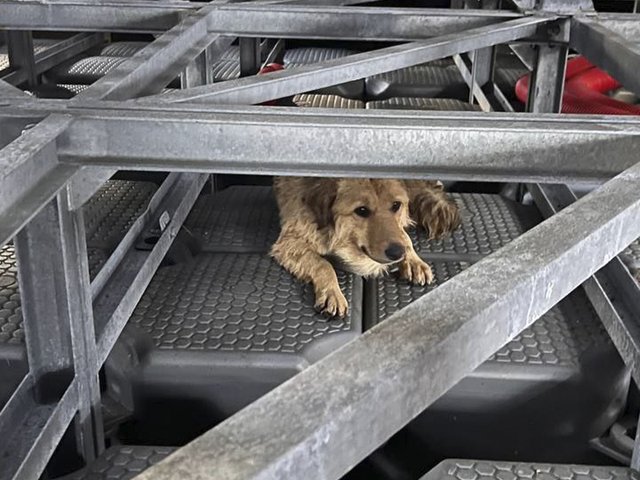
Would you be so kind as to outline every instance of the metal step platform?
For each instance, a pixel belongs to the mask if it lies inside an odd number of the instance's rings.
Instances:
[[[456,66],[445,67],[422,65],[376,75],[365,79],[366,96],[370,100],[382,100],[394,97],[434,97],[449,98],[461,100],[467,100],[469,95],[468,87]]]
[[[476,460],[446,459],[420,479],[423,480],[555,480],[629,480],[636,479],[637,475],[630,469],[622,467],[534,463],[519,463]]]
[[[33,39],[34,55],[41,53],[57,43],[59,41],[52,39]],[[9,68],[9,58],[7,45],[0,45],[0,71]]]

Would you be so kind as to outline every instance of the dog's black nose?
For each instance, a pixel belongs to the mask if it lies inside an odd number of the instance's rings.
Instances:
[[[389,259],[393,261],[401,259],[405,253],[405,248],[401,245],[397,243],[391,243],[385,251],[385,254]]]

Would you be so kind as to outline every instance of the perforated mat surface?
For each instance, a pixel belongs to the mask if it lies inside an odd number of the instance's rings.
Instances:
[[[364,102],[360,100],[349,99],[341,97],[337,95],[307,94],[301,94],[293,97],[293,101],[298,107],[315,108],[331,108],[354,109],[361,109],[365,108]]]
[[[275,198],[270,187],[257,187],[233,186],[212,195],[203,195],[198,199],[185,223],[186,227],[198,238],[203,249],[210,252],[266,252],[277,238],[279,231],[279,220]]]
[[[189,263],[163,268],[157,272],[132,316],[130,323],[150,335],[155,345],[161,349],[271,352],[292,353],[298,352],[316,339],[338,332],[360,331],[359,306],[361,299],[361,281],[348,274],[339,274],[339,281],[343,292],[353,307],[349,316],[343,319],[327,319],[313,310],[313,288],[297,281],[265,254],[202,254]]]
[[[80,59],[71,63],[67,62],[53,68],[46,76],[54,82],[60,84],[91,84],[128,60],[124,57],[108,56],[95,56]]]
[[[141,50],[149,44],[148,42],[136,41],[123,41],[121,42],[115,42],[105,46],[100,53],[101,56],[128,57],[132,56]]]
[[[235,79],[239,78],[240,74],[240,65],[238,60],[222,60],[215,62],[212,66],[212,75],[214,82],[218,82]]]
[[[465,460],[451,459],[442,462],[420,480],[555,480],[629,480],[637,478],[629,468],[601,466],[569,465],[533,463],[519,463],[473,460]]]
[[[433,258],[452,258],[470,260],[476,260],[495,251],[510,242],[541,221],[539,213],[535,207],[525,206],[496,195],[484,194],[466,193],[450,195],[459,204],[462,221],[461,226],[450,235],[438,240],[429,240],[425,231],[420,229],[409,231],[417,251],[421,254]]]
[[[70,475],[61,478],[60,480],[130,480],[151,466],[159,462],[173,452],[176,448],[168,447],[144,446],[115,446],[108,449],[88,467]]]

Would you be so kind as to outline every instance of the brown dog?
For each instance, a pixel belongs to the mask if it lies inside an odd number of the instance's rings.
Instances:
[[[428,230],[430,238],[436,238],[456,228],[460,221],[458,207],[445,193],[441,183],[432,181],[310,178],[298,177],[279,177],[273,182],[280,212],[281,232],[271,251],[272,256],[286,269],[302,281],[312,283],[315,291],[315,308],[330,315],[345,316],[348,310],[348,304],[340,289],[334,268],[325,256],[334,256],[343,262],[349,270],[366,277],[376,277],[386,274],[391,266],[398,266],[400,277],[422,285],[432,282],[433,275],[429,266],[416,253],[406,229],[416,223]]]

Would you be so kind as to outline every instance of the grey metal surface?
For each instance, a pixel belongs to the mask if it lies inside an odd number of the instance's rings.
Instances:
[[[510,12],[480,12],[476,10],[469,10],[461,12],[439,9],[410,9],[394,7],[346,7],[287,5],[231,5],[219,8],[217,14],[209,23],[209,32],[222,32],[235,35],[274,38],[296,38],[346,40],[392,41],[409,41],[444,35],[512,19],[517,15]]]
[[[327,319],[313,310],[313,288],[299,283],[265,254],[200,254],[192,262],[160,269],[154,277],[131,317],[130,323],[149,335],[157,348],[170,350],[298,353],[314,342],[336,333],[353,333],[355,337],[360,331],[360,281],[347,274],[339,274],[339,283],[352,308],[350,316],[343,319]],[[211,362],[215,362],[215,357],[209,357]]]
[[[459,206],[462,220],[460,227],[451,234],[437,240],[429,240],[425,231],[421,229],[411,229],[410,234],[417,251],[427,258],[440,258],[461,259],[476,261],[485,256],[494,252],[515,239],[541,221],[541,217],[536,208],[531,206],[526,206],[503,198],[497,195],[466,193],[451,195]]]
[[[570,182],[575,183],[606,180],[638,161],[633,149],[639,123],[632,117],[528,117],[512,114],[485,115],[467,112],[397,112],[364,110],[334,111],[311,109],[306,112],[289,108],[173,106],[161,109],[146,107],[135,113],[128,109],[65,109],[72,114],[83,114],[66,131],[59,145],[59,153],[65,165],[70,163],[123,169],[201,171],[232,173],[258,171],[262,174],[286,174],[336,176],[393,176],[453,180]],[[20,112],[11,113],[25,119],[39,108],[22,105]],[[107,138],[123,134],[122,142],[108,142]],[[461,144],[474,145],[474,150],[459,151]],[[59,107],[52,104],[45,108],[46,112],[58,111]],[[103,141],[88,141],[98,132]],[[438,151],[438,155],[424,156],[427,151]],[[176,135],[176,122],[179,118],[180,135]],[[252,134],[252,142],[244,142],[248,134]],[[388,140],[391,135],[395,139],[392,145]],[[350,156],[340,155],[348,149]],[[608,162],[598,161],[605,156]],[[243,149],[234,148],[241,143]]]
[[[163,459],[176,449],[172,447],[156,446],[139,446],[117,445],[107,449],[104,453],[89,466],[75,473],[62,477],[58,480],[128,480],[132,479],[147,468]]]
[[[446,97],[460,89],[464,94],[465,82],[457,67],[416,66],[369,77],[365,80],[367,97],[371,98],[410,97]]]
[[[124,31],[144,33],[149,32],[162,32],[174,26],[181,18],[182,14],[192,12],[197,9],[199,5],[193,5],[187,2],[164,2],[120,3],[116,4],[87,2],[39,2],[35,3],[19,1],[13,1],[0,4],[2,22],[0,26],[13,29],[75,31],[73,30],[102,31]]]
[[[293,103],[300,107],[327,108],[350,109],[361,109],[365,108],[364,102],[360,100],[344,98],[338,95],[318,94],[301,94],[293,96]]]
[[[386,100],[370,101],[366,103],[366,109],[388,109],[411,110],[450,111],[480,111],[480,107],[461,100],[454,99],[440,98],[401,97],[393,97]]]
[[[637,477],[631,469],[623,467],[529,463],[521,463],[475,460],[449,459],[442,462],[420,479],[423,480],[467,480],[476,479],[489,480],[494,479],[503,480],[631,480]]]
[[[276,239],[279,233],[279,220],[277,206],[271,187],[253,187],[233,186],[211,195],[203,195],[199,198],[185,223],[186,228],[197,238],[202,249],[209,252],[267,252]]]

